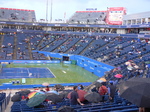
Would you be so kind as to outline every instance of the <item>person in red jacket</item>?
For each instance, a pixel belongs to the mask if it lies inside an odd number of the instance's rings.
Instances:
[[[50,91],[50,89],[47,85],[45,89],[46,91]]]
[[[99,87],[99,92],[98,90],[99,93],[102,97],[102,102],[104,102],[104,100],[105,96],[103,95],[106,95],[108,92],[108,90],[106,86],[105,87],[105,82],[104,84],[103,82],[101,87]]]

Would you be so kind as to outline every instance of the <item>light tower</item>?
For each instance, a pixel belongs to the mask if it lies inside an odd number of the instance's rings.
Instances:
[[[48,20],[48,0],[47,0],[46,7],[46,23]]]
[[[52,22],[52,13],[53,9],[52,11],[53,0],[51,0],[51,11],[50,22]]]

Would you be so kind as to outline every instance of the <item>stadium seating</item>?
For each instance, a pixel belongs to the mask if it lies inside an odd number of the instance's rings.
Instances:
[[[131,104],[129,105],[125,105],[122,103],[118,104],[116,103],[92,103],[94,104],[89,104],[82,106],[78,105],[76,106],[72,106],[76,112],[111,112],[109,111],[114,112],[116,111],[117,112],[120,110],[122,112],[130,112],[128,111],[135,112],[133,111],[137,110],[137,106]],[[47,102],[43,102],[42,105],[44,105],[44,108],[40,108],[39,106],[39,108],[29,107],[26,105],[27,101],[24,101],[14,102],[11,108],[11,112],[20,112],[18,111],[25,112],[46,112],[48,111],[52,112],[56,112],[58,108],[64,105],[69,106],[70,106],[69,100],[67,99],[64,100],[64,101],[54,105],[48,104]]]
[[[54,52],[58,52],[57,53],[59,52],[64,53],[67,51],[73,46],[81,39],[77,37],[72,37],[70,38],[57,49],[54,50]]]
[[[76,11],[74,15],[69,19],[69,23],[73,23],[84,24],[88,24],[86,23],[91,24],[105,24],[106,12],[94,11]]]
[[[67,53],[70,54],[79,54],[86,48],[88,44],[92,42],[93,39],[90,37],[83,37],[85,36],[81,37],[83,36],[79,37],[81,38],[81,40],[77,42],[74,46],[73,45]]]
[[[30,59],[29,54],[28,45],[29,37],[25,36],[27,35],[21,34],[17,34],[17,39],[18,37],[17,42],[17,49],[16,50],[17,54],[17,58],[18,60],[20,59],[23,60],[21,59],[26,59],[26,60]]]
[[[37,49],[38,46],[40,42],[44,37],[43,35],[39,34],[29,34],[26,36],[30,36],[29,37],[31,48],[33,50]]]
[[[19,9],[9,8],[0,8],[0,20],[4,20],[9,21],[7,20],[12,21],[17,21],[32,22],[36,20],[36,19],[34,10]]]
[[[36,49],[36,50],[40,50],[46,47],[51,43],[54,41],[55,41],[55,36],[51,35],[46,35],[48,36],[44,36],[39,43]]]
[[[46,59],[44,55],[39,53],[40,52],[31,52],[32,50],[52,52],[74,54],[81,55],[100,61],[111,65],[117,67],[121,68],[120,69],[119,71],[114,71],[114,69],[110,71],[106,72],[104,77],[108,80],[112,80],[116,82],[117,84],[121,80],[126,80],[133,77],[141,77],[146,76],[148,79],[150,76],[150,68],[142,65],[146,62],[150,60],[150,45],[148,42],[144,41],[139,41],[135,38],[112,37],[108,36],[93,36],[79,35],[80,36],[73,35],[59,35],[51,34],[46,36],[43,34],[29,34],[19,33],[15,36],[16,35],[10,35],[8,34],[3,36],[2,42],[1,53],[0,51],[1,57],[1,59],[7,60],[8,59],[14,59],[13,54],[12,56],[6,54],[12,53],[14,54],[16,51],[16,59],[20,60],[20,59],[24,60],[29,59],[31,59],[30,55],[30,53],[34,61],[35,60],[44,60]],[[114,104],[100,104],[99,106],[91,104],[83,106],[74,107],[74,109],[78,112],[98,112],[96,111],[105,112],[109,111],[114,112],[134,112],[138,110],[138,108],[134,105],[126,105],[122,103],[122,99],[116,98]],[[26,104],[26,102],[20,102],[18,103],[14,103],[12,107],[11,112],[21,112],[19,111],[25,112],[29,111],[34,112],[34,111],[39,112],[49,111],[56,112],[58,108],[53,108],[49,107],[49,106],[43,109],[29,108]],[[125,64],[127,60],[131,60],[140,67],[139,68],[138,70],[134,71],[129,70]],[[113,76],[117,74],[119,74],[118,73],[123,75],[123,79],[117,79]],[[69,101],[65,101],[60,105],[70,105]],[[119,51],[119,54],[115,53]],[[10,47],[13,46],[15,47]],[[19,57],[21,56],[22,58]],[[110,57],[105,57],[108,56]],[[8,76],[9,78],[9,73]]]
[[[1,51],[1,55],[2,53],[1,57],[7,60],[11,60],[14,58],[12,58],[14,51],[13,53],[14,45],[14,36],[9,35],[5,35],[3,39],[3,41]]]
[[[108,43],[109,42],[107,42],[102,39],[94,39],[93,43],[89,46],[88,50],[84,50],[86,51],[84,52],[80,55],[89,56],[91,54],[89,53],[97,50],[97,49],[103,46]]]
[[[108,36],[92,36],[78,35],[80,36],[72,35],[64,35],[52,34],[45,36],[43,35],[45,34],[30,34],[18,33],[16,36],[8,34],[4,35],[2,41],[2,45],[0,55],[1,53],[1,59],[8,60],[8,59],[27,60],[31,59],[38,60],[43,60],[48,59],[42,54],[37,53],[39,52],[32,52],[32,50],[52,52],[60,53],[64,53],[81,55],[109,64],[113,66],[123,66],[125,62],[129,60],[133,60],[137,64],[142,61],[149,61],[150,49],[149,45],[146,41],[140,42],[135,38],[112,37]],[[128,74],[125,72],[123,72],[123,74]],[[149,74],[149,70],[147,73]],[[115,54],[118,53],[119,51],[119,54]]]
[[[60,45],[67,41],[67,39],[70,37],[66,36],[57,36],[55,41],[52,42],[47,45],[45,46],[47,47],[45,47],[41,50],[51,52],[56,49],[60,46],[62,46]]]

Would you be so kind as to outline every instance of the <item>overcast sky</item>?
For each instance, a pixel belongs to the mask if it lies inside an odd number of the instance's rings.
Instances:
[[[52,0],[52,16],[53,20],[58,19],[64,19],[64,15],[66,12],[66,19],[69,19],[75,12],[76,11],[85,11],[87,7],[88,8],[97,8],[97,10],[106,10],[108,6],[109,7],[125,7],[127,10],[127,14],[131,14],[136,13],[150,11],[150,0]],[[0,0],[0,7],[11,8],[26,9],[35,10],[37,20],[42,19],[46,19],[46,6],[47,0]],[[48,0],[48,20],[50,20],[51,16],[51,0]]]

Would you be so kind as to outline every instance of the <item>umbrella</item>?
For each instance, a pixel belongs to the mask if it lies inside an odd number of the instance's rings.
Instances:
[[[42,83],[43,86],[49,86],[50,84],[46,82]]]
[[[87,93],[83,90],[78,90],[77,92],[80,100],[81,102],[85,100],[84,95]],[[73,92],[68,93],[67,99],[68,97],[70,100],[71,96],[71,93]]]
[[[92,93],[88,93],[84,95],[84,98],[88,101],[93,103],[97,103],[100,102],[101,98],[99,94],[95,92],[90,92]]]
[[[65,98],[67,98],[68,93],[72,91],[70,90],[64,90],[60,92],[59,95],[62,99]]]
[[[60,89],[63,90],[64,88],[65,87],[60,84],[58,84],[54,86],[56,89]]]
[[[102,78],[98,79],[102,81],[102,82],[106,82],[107,80],[104,78]]]
[[[98,88],[102,85],[101,82],[97,81],[94,85],[97,87],[95,88]]]
[[[131,62],[127,61],[126,63],[125,61],[125,65],[131,65]]]
[[[53,90],[46,92],[49,93],[53,93],[59,95],[59,93],[57,91]]]
[[[99,80],[96,81],[100,83],[105,81]]]
[[[75,112],[73,108],[69,106],[63,106],[59,108],[58,111],[59,112]]]
[[[62,99],[59,95],[52,93],[47,93],[46,95],[46,99],[52,101],[54,103],[61,102],[62,100]]]
[[[16,94],[12,96],[11,99],[12,102],[16,102],[21,101],[21,95],[20,94]]]
[[[38,91],[37,94],[39,93],[40,94],[45,94],[45,92],[43,91]]]
[[[117,78],[122,78],[124,76],[120,74],[116,74],[116,75],[113,76]]]
[[[149,105],[150,99],[150,88],[149,90],[150,84],[150,79],[148,78],[132,78],[128,80],[123,82],[119,85],[120,95],[122,97],[126,99],[132,103],[140,107],[143,107],[150,108],[150,103]]]
[[[27,105],[27,106],[32,107],[38,106],[39,105],[46,99],[46,95],[44,94],[40,94],[36,95],[30,99],[28,100]]]
[[[28,90],[24,90],[20,91],[21,95],[27,95],[32,91]]]
[[[128,71],[129,70],[133,70],[133,67],[131,66],[127,66]]]
[[[32,92],[28,94],[28,97],[29,99],[36,95],[37,94],[41,94],[37,92]]]

